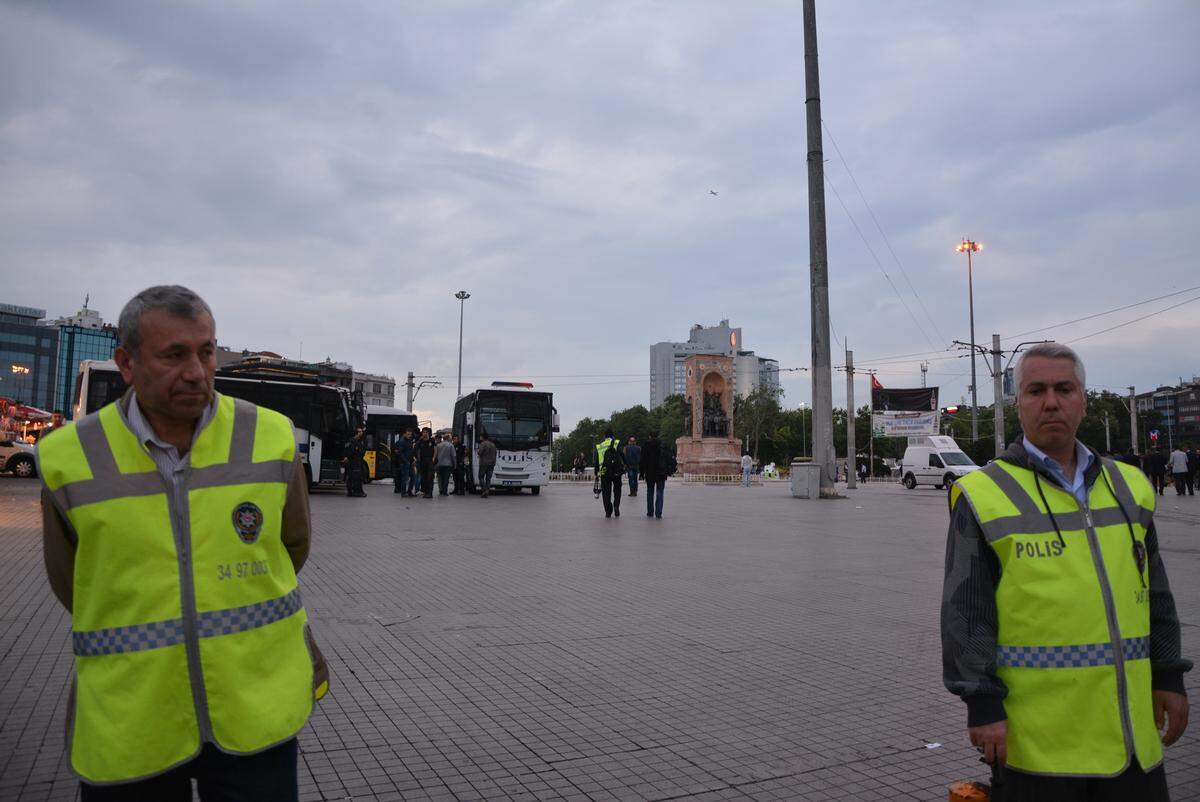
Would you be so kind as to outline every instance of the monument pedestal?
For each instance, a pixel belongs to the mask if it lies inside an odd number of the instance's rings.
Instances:
[[[727,438],[696,438],[686,436],[676,439],[678,470],[684,474],[715,475],[739,475],[741,471],[741,449],[738,441]]]

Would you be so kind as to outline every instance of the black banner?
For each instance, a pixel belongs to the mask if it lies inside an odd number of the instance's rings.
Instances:
[[[926,412],[938,410],[938,387],[903,389],[877,388],[871,390],[874,412],[893,411]]]

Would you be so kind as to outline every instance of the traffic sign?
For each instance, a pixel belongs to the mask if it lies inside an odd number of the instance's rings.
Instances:
[[[1156,442],[1159,438],[1159,430],[1151,430],[1149,433],[1149,439]]]

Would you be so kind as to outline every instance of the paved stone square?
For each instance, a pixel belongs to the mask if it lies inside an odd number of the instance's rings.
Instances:
[[[304,599],[333,672],[332,688],[301,737],[301,799],[573,799],[945,800],[948,782],[987,776],[965,737],[965,708],[941,687],[938,617],[946,518],[944,493],[877,484],[851,492],[846,500],[811,503],[790,498],[786,485],[690,486],[671,480],[664,520],[645,518],[642,497],[624,500],[623,517],[606,521],[587,484],[553,484],[539,495],[400,500],[387,485],[369,485],[366,500],[315,494],[313,553],[301,576]],[[49,592],[42,565],[36,482],[0,476],[0,800],[73,799],[77,788],[65,767],[63,720],[69,671],[68,617]],[[1184,624],[1185,653],[1200,658],[1200,500],[1169,496],[1161,499],[1160,538]],[[1200,800],[1200,714],[1187,735],[1166,754],[1174,800]],[[1187,680],[1194,701],[1200,678],[1196,671]]]

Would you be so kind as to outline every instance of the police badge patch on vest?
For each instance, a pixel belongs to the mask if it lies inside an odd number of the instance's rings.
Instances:
[[[234,528],[242,542],[248,545],[254,544],[257,540],[262,529],[264,518],[262,510],[255,504],[251,502],[243,502],[234,509],[232,516],[232,520]]]

